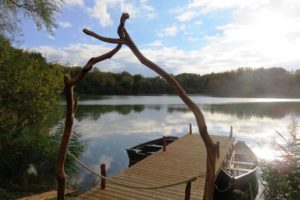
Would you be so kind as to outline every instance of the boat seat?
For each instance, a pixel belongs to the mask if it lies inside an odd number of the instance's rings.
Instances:
[[[146,145],[149,146],[158,148],[162,148],[164,146],[160,145],[152,144],[150,145]]]
[[[252,162],[245,162],[237,161],[233,161],[232,164],[236,164],[245,165],[255,166],[256,164]]]
[[[238,168],[231,167],[228,167],[224,168],[225,170],[234,171],[239,171],[248,172],[254,170],[252,169]]]
[[[148,154],[151,152],[155,152],[160,150],[161,148],[162,150],[162,146],[160,145],[149,144],[144,146],[140,149],[141,151],[142,152]]]
[[[136,153],[140,153],[142,151],[139,149],[126,149],[126,151],[131,151]]]

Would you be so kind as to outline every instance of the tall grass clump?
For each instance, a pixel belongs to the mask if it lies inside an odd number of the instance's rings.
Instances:
[[[268,162],[262,162],[260,167],[262,172],[261,177],[261,181],[264,187],[263,198],[266,200],[300,200],[300,141],[298,135],[298,124],[294,119],[289,124],[287,133],[283,134],[278,132],[276,133],[284,140],[284,144],[280,144],[276,141],[276,146],[280,149],[281,153],[280,157],[272,161]]]

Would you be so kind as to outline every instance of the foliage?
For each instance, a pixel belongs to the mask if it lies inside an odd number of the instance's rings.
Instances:
[[[59,121],[61,108],[59,104],[61,93],[63,90],[63,68],[55,64],[48,64],[41,54],[32,52],[28,52],[11,47],[9,41],[0,36],[0,104],[0,164],[0,193],[1,199],[13,199],[27,193],[38,192],[47,190],[55,185],[55,165],[57,158],[61,134],[61,130],[57,129],[53,134],[49,134],[51,127]],[[79,143],[78,136],[71,139],[72,144],[69,150],[75,155],[79,155],[83,150],[84,146]],[[74,164],[69,160],[67,160],[66,167],[69,174],[75,173]]]
[[[189,94],[201,94],[214,96],[235,97],[300,97],[300,71],[290,72],[287,71],[282,68],[273,68],[267,69],[261,68],[257,69],[245,68],[240,68],[240,69],[228,72],[214,73],[203,75],[187,73],[176,75],[175,78]],[[86,79],[79,83],[75,88],[78,93],[93,95],[129,95],[133,94],[137,95],[144,94],[171,94],[173,93],[163,78],[157,77],[144,77],[141,75],[132,75],[127,72],[118,73],[102,72],[96,69],[95,69],[87,75]],[[76,74],[80,68],[78,67],[64,69],[72,74]]]
[[[1,136],[1,147],[0,151],[1,155],[0,178],[2,180],[0,183],[0,196],[6,195],[7,199],[11,199],[32,193],[46,191],[51,189],[55,189],[56,182],[55,165],[57,159],[58,151],[62,134],[62,125],[60,125],[53,134],[32,134],[29,129],[23,130],[19,137],[15,138],[6,135],[6,137]],[[73,155],[78,156],[84,151],[85,144],[79,141],[79,135],[73,134],[70,140],[69,150]],[[67,157],[65,165],[66,173],[70,176],[74,175],[77,171],[77,170],[74,160]]]
[[[1,41],[0,46],[0,65],[1,69],[0,78],[0,98],[1,106],[0,110],[1,116],[1,120],[9,121],[11,123],[8,128],[14,125],[18,129],[30,124],[41,124],[47,122],[51,117],[46,113],[50,113],[55,109],[60,98],[60,94],[63,88],[63,80],[62,82],[63,73],[62,68],[54,64],[49,65],[43,57],[38,53],[31,53],[11,47],[8,41],[3,38],[0,38]]]
[[[60,5],[63,2],[60,0],[54,0],[56,1],[48,0],[0,0],[0,34],[5,36],[9,38],[13,38],[20,30],[20,17],[30,18],[34,21],[36,26],[39,30],[44,27],[48,32],[52,32],[56,28],[56,24],[54,18],[54,17],[58,12]]]
[[[263,162],[261,165],[262,174],[261,177],[265,189],[264,193],[264,200],[296,200],[300,199],[300,159],[299,161],[300,148],[299,139],[297,139],[297,123],[293,120],[289,127],[289,134],[291,137],[290,141],[285,138],[282,134],[278,133],[287,142],[286,147],[278,144],[283,151],[282,159],[273,161],[271,163]]]

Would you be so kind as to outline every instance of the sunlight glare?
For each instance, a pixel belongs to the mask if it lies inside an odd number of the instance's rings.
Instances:
[[[262,146],[257,146],[252,149],[256,156],[257,156],[258,160],[270,161],[278,159],[280,155],[281,155],[279,151],[275,150],[270,147],[265,146],[261,147]]]
[[[293,55],[291,47],[294,45],[288,40],[290,31],[293,30],[297,23],[290,18],[286,16],[282,13],[278,13],[273,11],[265,11],[259,13],[255,19],[254,17],[253,23],[249,25],[249,34],[251,34],[253,48],[262,53],[262,55],[271,58],[275,59],[279,57],[283,58],[285,60],[289,60]]]

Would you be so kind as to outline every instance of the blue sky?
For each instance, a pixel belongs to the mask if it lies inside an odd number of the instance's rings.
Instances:
[[[262,67],[282,67],[288,70],[300,69],[300,1],[296,0],[175,0],[169,1],[161,0],[65,0],[56,18],[58,26],[53,35],[43,31],[37,31],[32,21],[23,19],[23,34],[21,47],[41,52],[50,62],[57,62],[69,66],[83,66],[90,57],[96,56],[112,49],[113,45],[98,41],[84,34],[81,29],[87,28],[103,36],[116,37],[117,26],[122,12],[130,13],[130,18],[126,23],[126,28],[142,52],[168,72],[176,74],[185,72],[203,74],[230,70],[242,67],[251,67],[255,68]],[[127,47],[123,49],[110,60],[96,65],[99,70],[117,72],[128,71],[133,74],[154,75],[150,70],[140,64]]]

